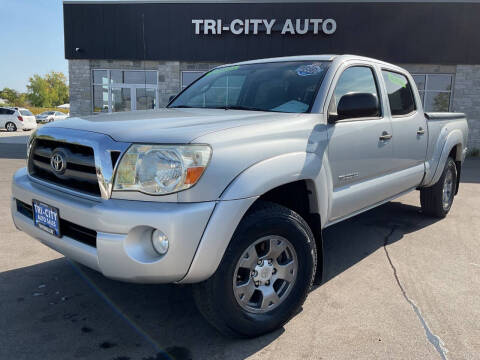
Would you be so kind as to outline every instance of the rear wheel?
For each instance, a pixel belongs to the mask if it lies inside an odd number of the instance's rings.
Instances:
[[[17,131],[17,129],[16,125],[12,122],[8,122],[5,127],[8,132],[13,132]]]
[[[236,337],[254,337],[277,329],[289,320],[299,309],[304,302],[313,280],[316,267],[316,249],[313,234],[304,220],[296,213],[284,207],[270,203],[263,203],[247,214],[238,227],[215,274],[209,279],[194,286],[194,296],[199,310],[211,324],[224,334]]]
[[[455,161],[450,157],[449,157],[442,174],[440,178],[436,184],[430,187],[421,189],[420,194],[421,206],[424,213],[434,217],[443,218],[448,214],[452,205],[456,191],[457,177],[457,171]]]

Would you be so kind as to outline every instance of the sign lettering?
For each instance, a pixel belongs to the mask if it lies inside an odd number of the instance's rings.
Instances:
[[[221,19],[193,19],[194,30],[196,35],[219,35],[230,32],[235,35],[257,35],[262,32],[270,36],[274,31],[278,32],[282,35],[304,35],[310,33],[316,35],[321,34],[330,35],[336,32],[337,26],[335,19],[328,18],[326,19],[286,19],[283,24],[274,19],[234,19],[230,22],[225,22]]]

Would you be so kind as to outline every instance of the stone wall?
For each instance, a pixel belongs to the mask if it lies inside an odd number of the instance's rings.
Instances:
[[[480,65],[456,65],[456,72],[453,99],[453,111],[466,113],[469,125],[469,136],[468,147],[471,149],[480,149]]]
[[[69,77],[70,99],[70,112],[71,116],[86,115],[92,113],[92,93],[90,64],[90,60],[69,60]]]

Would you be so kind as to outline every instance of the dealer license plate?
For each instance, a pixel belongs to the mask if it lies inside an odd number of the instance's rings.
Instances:
[[[60,237],[60,225],[59,212],[57,208],[51,206],[35,200],[33,201],[34,224],[41,229],[55,236]]]

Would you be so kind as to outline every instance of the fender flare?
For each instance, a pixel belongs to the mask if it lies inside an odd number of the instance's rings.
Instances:
[[[204,281],[214,274],[220,263],[234,233],[244,215],[258,198],[265,193],[279,186],[300,180],[314,180],[317,199],[327,195],[328,185],[322,159],[313,153],[300,152],[296,153],[290,153],[267,159],[253,165],[245,170],[231,182],[221,195],[209,220],[187,274],[179,283],[192,283]],[[328,201],[324,201],[318,210],[321,216],[322,226],[327,217]]]
[[[452,149],[459,146],[461,151],[457,151],[455,161],[463,161],[462,152],[464,148],[464,141],[463,136],[460,130],[456,129],[448,134],[443,144],[443,148],[439,143],[437,143],[435,152],[431,160],[429,161],[431,165],[431,174],[429,178],[426,177],[425,186],[431,186],[438,182],[441,176],[449,155]],[[441,148],[441,152],[437,150]],[[441,141],[441,138],[438,139]]]

